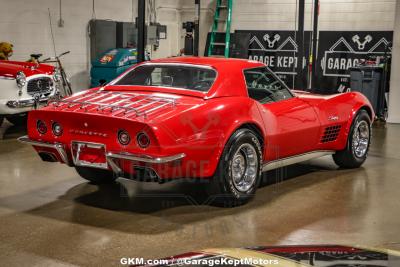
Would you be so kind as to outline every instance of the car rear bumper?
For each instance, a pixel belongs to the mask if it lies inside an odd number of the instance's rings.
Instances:
[[[157,166],[167,165],[169,164],[178,162],[184,159],[187,156],[183,153],[161,157],[156,157],[148,155],[139,155],[128,153],[110,152],[106,152],[106,159],[108,164],[108,168],[116,174],[124,174],[124,169],[121,162],[124,162],[124,164],[129,163],[136,166],[135,164],[140,164],[147,168],[153,169]],[[67,150],[65,145],[60,143],[50,143],[31,140],[28,136],[24,136],[17,139],[20,142],[34,146],[39,153],[46,153],[54,155],[55,153],[55,157],[47,157],[55,159],[52,161],[58,161],[66,164],[70,166],[75,166],[74,160],[70,160],[68,154]]]
[[[138,155],[127,153],[116,153],[108,152],[106,155],[107,160],[112,170],[117,173],[121,173],[122,171],[121,169],[116,162],[116,160],[126,160],[132,162],[139,162],[147,164],[167,164],[181,160],[187,156],[183,153],[182,153],[174,155],[162,157],[154,157],[146,155]]]
[[[31,145],[35,147],[42,148],[46,149],[45,150],[44,152],[49,151],[47,150],[51,149],[57,152],[57,155],[60,160],[61,158],[62,163],[64,163],[70,165],[70,162],[67,155],[64,145],[60,143],[51,143],[36,141],[32,140],[27,136],[23,136],[19,138],[18,139],[19,142]]]

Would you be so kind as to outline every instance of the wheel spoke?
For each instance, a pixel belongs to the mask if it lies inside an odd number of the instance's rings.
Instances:
[[[353,135],[352,146],[353,152],[356,157],[360,158],[364,157],[368,150],[369,143],[370,137],[370,129],[368,123],[364,120],[357,123],[354,129]]]
[[[231,166],[233,182],[237,190],[241,192],[245,192],[254,186],[255,181],[256,181],[258,165],[258,158],[257,153],[253,145],[249,144],[250,143],[245,143],[240,146],[236,151],[233,157],[231,162]]]

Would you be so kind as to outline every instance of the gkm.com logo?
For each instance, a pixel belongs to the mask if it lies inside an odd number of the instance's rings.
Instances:
[[[135,266],[166,266],[168,265],[183,266],[240,266],[246,265],[251,266],[258,266],[279,265],[279,260],[277,259],[253,258],[255,257],[242,258],[238,259],[234,258],[222,257],[224,256],[216,257],[214,256],[210,258],[188,258],[166,259],[151,260],[151,259],[146,260],[142,258],[121,258],[120,264],[124,265]]]

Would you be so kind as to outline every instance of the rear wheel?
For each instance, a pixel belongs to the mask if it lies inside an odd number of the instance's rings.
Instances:
[[[83,178],[95,184],[109,184],[114,183],[117,178],[114,174],[113,172],[106,170],[99,169],[87,167],[83,167],[77,166],[75,168],[79,175]]]
[[[370,144],[371,134],[371,120],[368,114],[365,110],[361,110],[357,115],[353,122],[350,130],[346,147],[344,150],[336,152],[333,156],[335,163],[339,166],[343,168],[357,168],[361,166],[366,160]]]
[[[21,114],[10,115],[12,116],[7,116],[7,120],[16,126],[26,126],[27,122],[27,117],[28,119],[27,113],[19,113]]]
[[[225,206],[236,206],[241,205],[249,201],[255,194],[260,182],[261,170],[262,149],[259,141],[256,136],[251,130],[245,129],[239,129],[231,137],[225,147],[215,174],[209,188],[209,193],[215,203],[224,205]]]

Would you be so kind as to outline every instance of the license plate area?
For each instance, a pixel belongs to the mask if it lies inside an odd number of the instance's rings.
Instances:
[[[93,143],[73,141],[71,145],[72,154],[75,166],[90,167],[104,169],[108,169],[107,159],[106,158],[106,148],[104,144]]]

